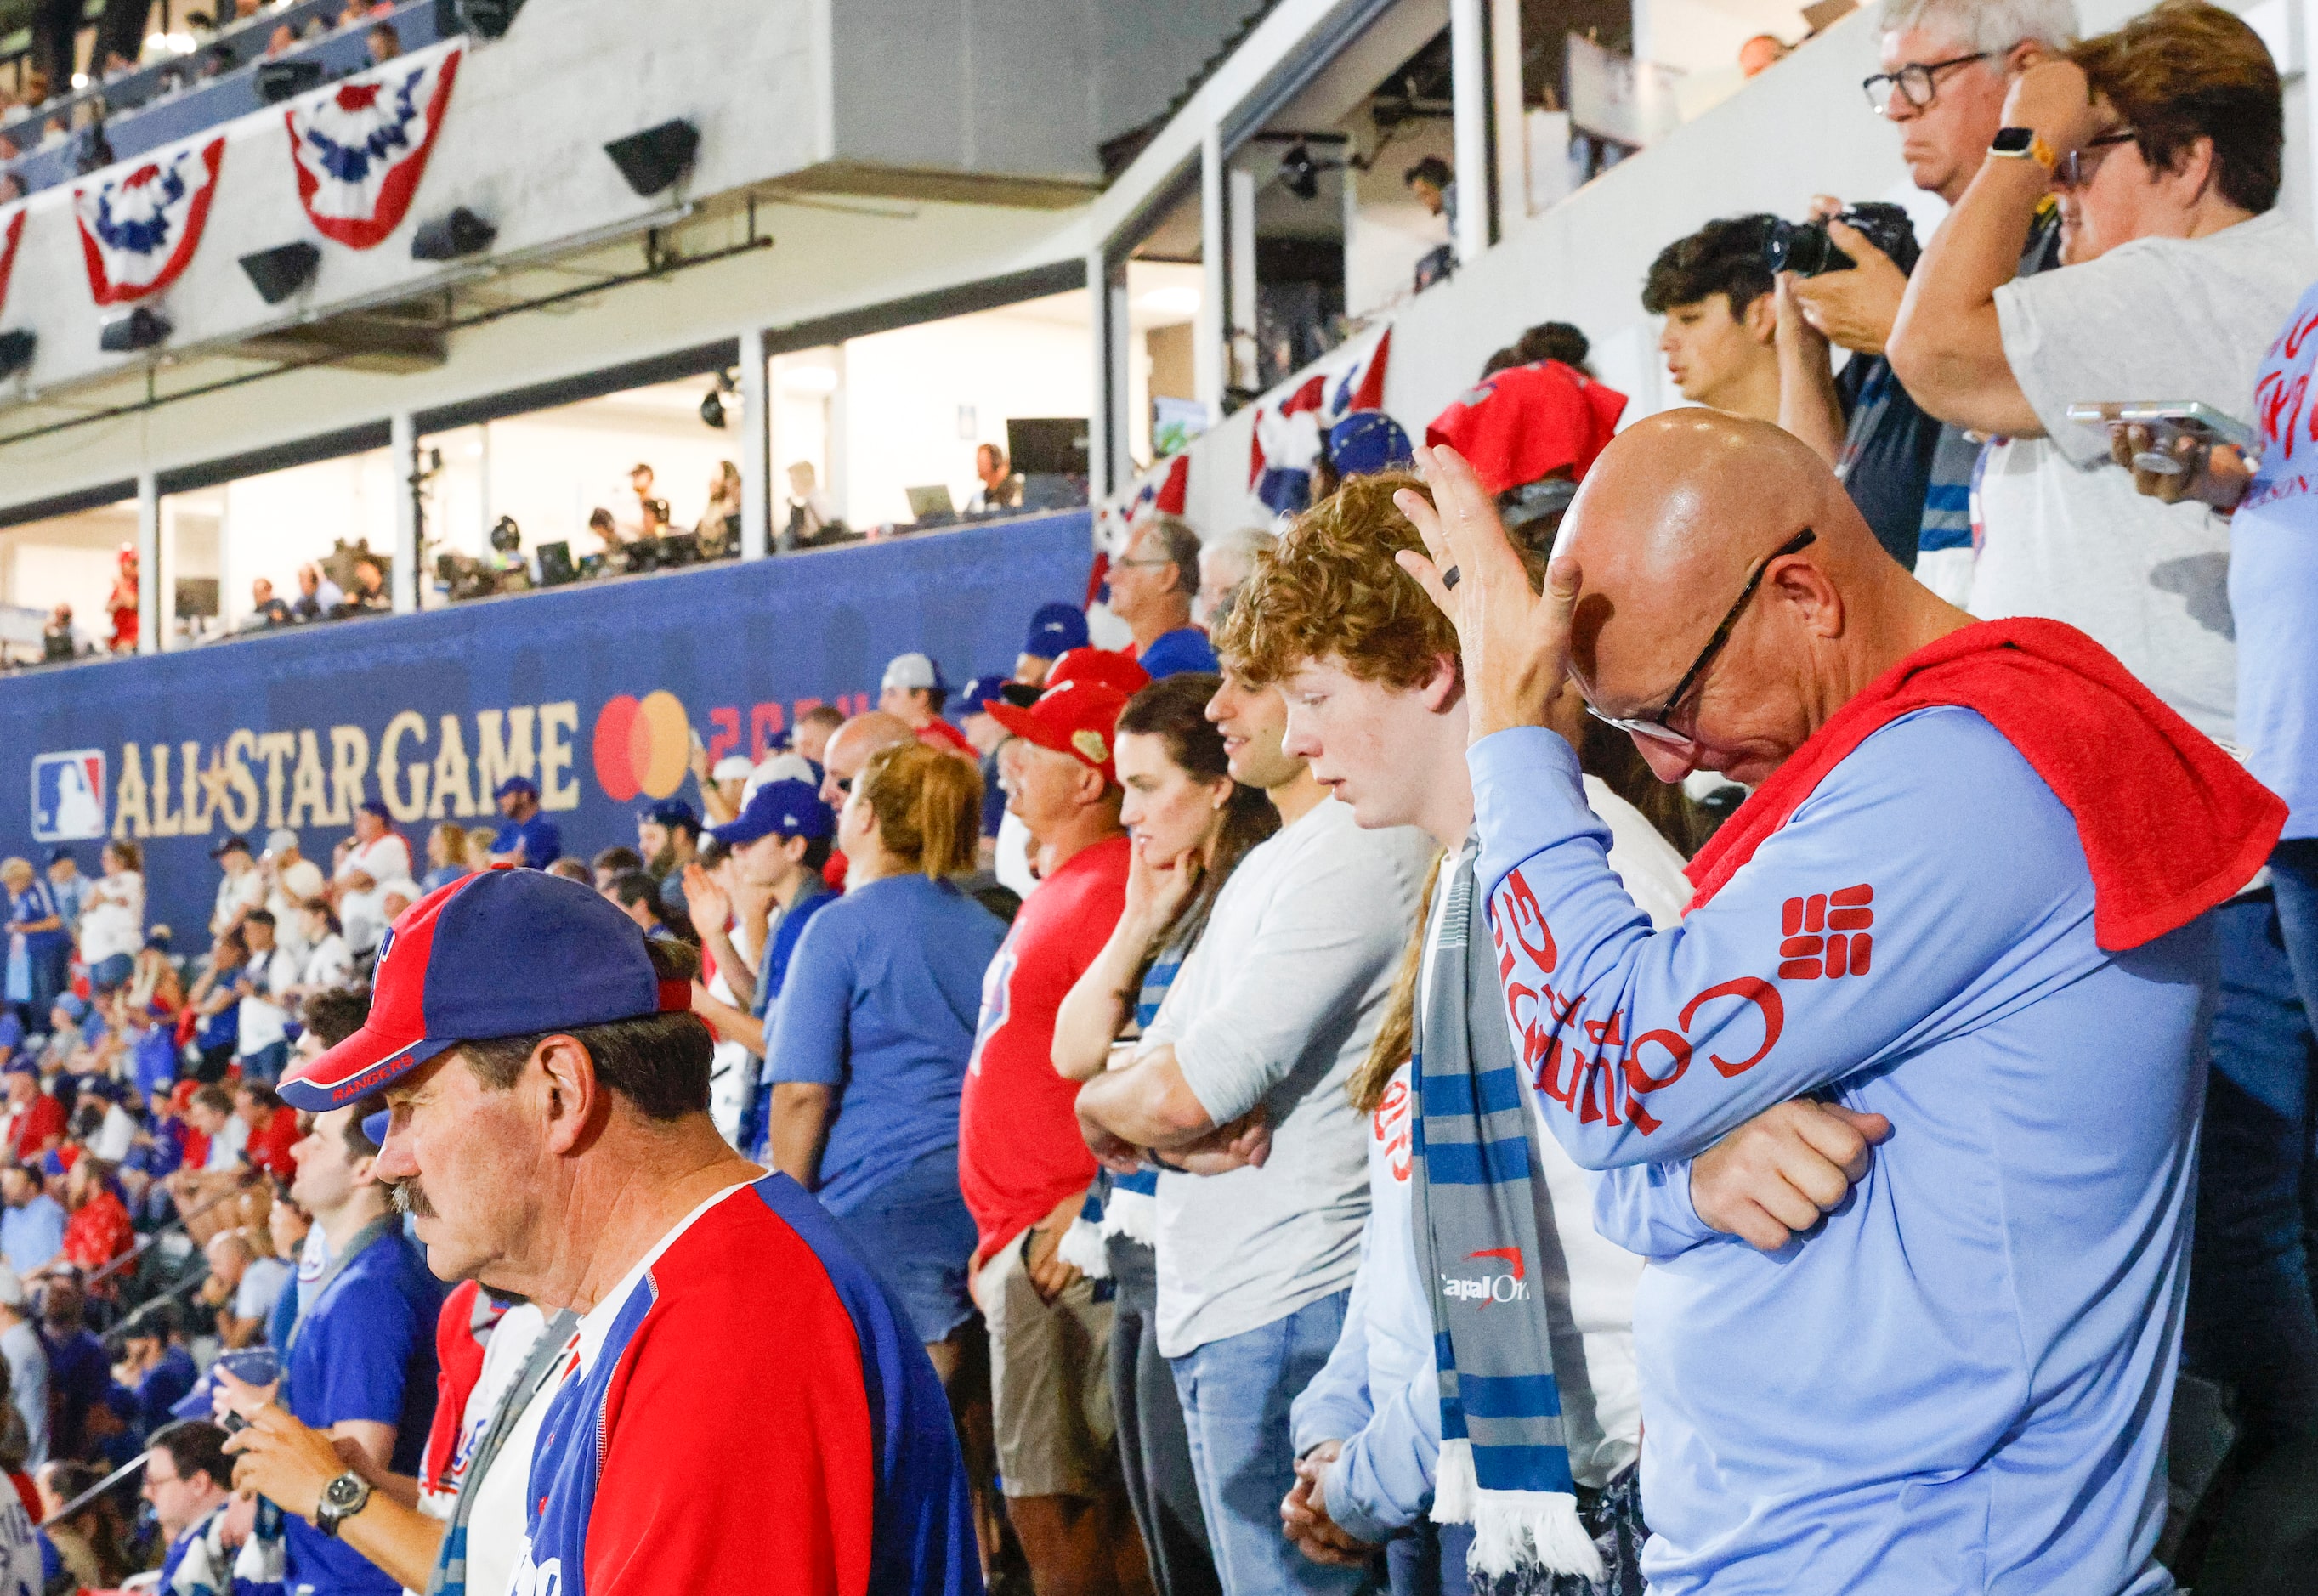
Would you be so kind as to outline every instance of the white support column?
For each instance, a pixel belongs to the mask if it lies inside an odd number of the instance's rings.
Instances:
[[[1200,190],[1202,291],[1200,305],[1194,321],[1194,397],[1205,407],[1210,426],[1221,419],[1226,375],[1226,339],[1228,284],[1226,180],[1219,127],[1208,127],[1201,143]]]
[[[1494,237],[1500,238],[1528,214],[1528,178],[1526,112],[1523,97],[1521,0],[1489,0],[1491,30],[1490,58],[1496,202]]]
[[[174,498],[159,500],[157,505],[157,587],[162,607],[158,613],[160,626],[158,648],[162,652],[182,647],[178,635],[175,600],[179,564]],[[198,619],[188,623],[198,630]]]
[[[762,328],[751,327],[741,333],[738,343],[740,431],[738,464],[741,481],[740,557],[744,560],[760,559],[768,555],[770,518],[771,449],[768,362]]]
[[[1453,140],[1459,214],[1453,241],[1460,264],[1476,260],[1490,242],[1488,99],[1486,0],[1451,0]]]
[[[867,530],[858,520],[849,496],[852,486],[849,454],[851,426],[849,345],[836,345],[834,366],[838,381],[826,399],[825,446],[828,468],[823,486],[837,517],[857,530]]]
[[[1089,417],[1090,499],[1099,501],[1115,490],[1125,479],[1128,435],[1128,330],[1124,265],[1113,266],[1106,248],[1099,245],[1086,255],[1093,385]]]
[[[159,500],[157,474],[148,470],[138,475],[137,547],[139,569],[138,652],[142,655],[159,652],[167,626],[163,613]]]
[[[420,568],[421,556],[418,439],[414,417],[409,411],[396,412],[390,420],[390,452],[396,480],[392,594],[394,613],[400,614],[418,612],[424,575]]]
[[[1226,187],[1230,285],[1228,300],[1231,327],[1227,338],[1226,381],[1245,390],[1260,387],[1258,355],[1258,273],[1255,244],[1255,176],[1243,159],[1228,165]]]

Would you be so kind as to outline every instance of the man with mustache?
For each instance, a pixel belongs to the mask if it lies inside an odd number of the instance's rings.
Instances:
[[[364,1028],[283,1080],[284,1098],[334,1118],[333,1105],[382,1094],[392,1109],[374,1174],[400,1184],[435,1273],[580,1313],[536,1439],[513,1592],[532,1596],[749,1588],[840,1592],[978,1593],[978,1554],[947,1401],[914,1332],[818,1206],[792,1181],[741,1159],[707,1115],[711,1035],[688,1007],[696,956],[684,944],[648,941],[632,920],[584,884],[533,871],[493,869],[446,885],[408,910],[384,945]],[[326,1488],[323,1513],[362,1492],[344,1475]]]

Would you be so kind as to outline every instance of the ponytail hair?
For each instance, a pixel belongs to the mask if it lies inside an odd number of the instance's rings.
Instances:
[[[937,881],[970,873],[975,868],[983,787],[979,769],[966,759],[914,741],[893,745],[872,755],[857,780],[857,788],[876,818],[882,847],[896,862]]]

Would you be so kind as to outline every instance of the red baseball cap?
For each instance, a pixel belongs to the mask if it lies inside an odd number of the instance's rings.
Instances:
[[[1426,427],[1427,444],[1449,444],[1471,463],[1487,491],[1494,496],[1543,479],[1563,468],[1580,480],[1615,434],[1616,421],[1627,405],[1627,397],[1559,362],[1545,361],[1498,372],[1460,397]]]
[[[499,865],[454,882],[418,900],[398,919],[381,944],[369,1015],[360,1029],[317,1058],[293,1066],[278,1084],[281,1097],[295,1107],[319,1113],[361,1100],[464,1041],[536,1035],[690,1009],[689,982],[659,980],[639,927],[591,887],[543,872]]]
[[[1128,695],[1098,682],[1082,680],[1050,688],[1028,709],[996,701],[988,705],[988,712],[1011,732],[1038,746],[1068,755],[1101,773],[1108,783],[1116,784],[1113,747],[1118,719],[1128,700]]]
[[[1044,686],[1048,690],[1074,683],[1102,685],[1129,697],[1151,683],[1151,676],[1131,655],[1084,645],[1066,651],[1053,662]]]

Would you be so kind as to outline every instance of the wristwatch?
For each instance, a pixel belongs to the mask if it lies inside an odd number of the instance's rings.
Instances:
[[[2049,174],[2057,166],[2058,156],[2033,129],[2026,127],[2008,127],[1999,130],[1990,147],[1990,154],[2003,157],[2033,159]]]
[[[314,1521],[315,1529],[327,1537],[337,1538],[344,1521],[363,1511],[372,1495],[372,1485],[356,1473],[349,1471],[331,1479],[323,1490]]]

